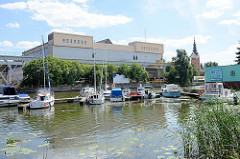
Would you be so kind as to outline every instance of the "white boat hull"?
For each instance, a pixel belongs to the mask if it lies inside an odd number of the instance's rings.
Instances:
[[[113,102],[124,102],[125,101],[125,97],[110,97],[110,101]]]
[[[93,105],[100,105],[104,103],[104,99],[90,99],[92,100],[88,100],[88,104]]]
[[[16,106],[18,105],[19,101],[19,97],[17,96],[1,96],[0,99],[0,107]]]
[[[39,109],[53,107],[54,105],[54,100],[50,100],[42,101],[37,100],[30,102],[30,105],[29,105],[31,109]]]

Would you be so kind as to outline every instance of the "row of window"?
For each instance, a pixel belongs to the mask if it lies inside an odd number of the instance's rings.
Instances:
[[[79,40],[66,39],[62,39],[62,42],[65,43],[70,43],[79,44],[84,45],[82,44],[87,45],[87,41]]]
[[[136,55],[137,56],[133,55],[133,60],[138,60],[138,56]]]
[[[148,47],[142,46],[142,50],[156,51],[159,51],[159,48],[153,47]]]

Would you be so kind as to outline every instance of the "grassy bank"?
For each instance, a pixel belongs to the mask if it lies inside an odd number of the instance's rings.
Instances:
[[[191,112],[190,116],[186,121],[182,121],[183,129],[182,133],[184,148],[184,153],[186,158],[240,158],[240,105],[235,106],[222,104],[224,103],[218,103],[214,103],[200,104],[195,106]]]

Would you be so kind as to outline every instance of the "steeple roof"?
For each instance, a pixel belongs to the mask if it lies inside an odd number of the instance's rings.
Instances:
[[[198,55],[197,46],[196,48],[195,36],[194,38],[193,51],[194,54]]]

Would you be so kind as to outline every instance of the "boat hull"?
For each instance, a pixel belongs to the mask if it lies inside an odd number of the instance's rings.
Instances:
[[[87,104],[94,105],[100,105],[104,103],[104,100],[102,99],[94,99],[86,101],[89,103]]]
[[[124,102],[125,100],[125,98],[123,97],[110,97],[110,101],[113,102]]]
[[[162,92],[162,94],[164,97],[175,98],[180,97],[181,93],[182,92]]]
[[[31,110],[32,109],[42,109],[52,107],[54,106],[54,100],[49,100],[45,101],[34,101],[30,102],[29,106]]]
[[[0,107],[17,106],[19,102],[19,97],[17,96],[3,96],[1,97],[0,98]]]

